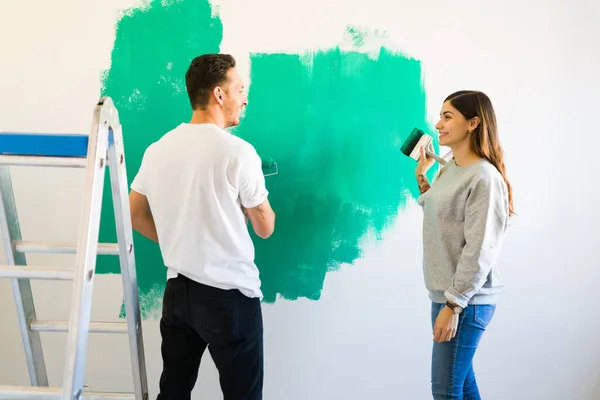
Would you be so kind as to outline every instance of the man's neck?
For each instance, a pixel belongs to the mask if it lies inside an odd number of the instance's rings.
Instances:
[[[217,126],[222,129],[225,129],[225,123],[223,115],[215,112],[209,108],[205,109],[207,110],[202,110],[198,109],[193,111],[192,117],[189,123],[192,124],[213,124]]]

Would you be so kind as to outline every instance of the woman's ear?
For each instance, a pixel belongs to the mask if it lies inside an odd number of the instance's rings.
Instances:
[[[477,116],[476,116],[472,118],[471,119],[469,122],[469,130],[472,131],[476,129],[479,126],[480,122],[481,122],[479,117]]]

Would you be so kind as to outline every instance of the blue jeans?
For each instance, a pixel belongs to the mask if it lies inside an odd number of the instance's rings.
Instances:
[[[481,400],[473,367],[473,358],[481,338],[485,330],[493,317],[495,310],[495,305],[468,305],[459,316],[458,328],[455,337],[448,342],[434,342],[432,354],[431,375],[432,394],[434,400]],[[439,313],[445,305],[437,303],[432,303],[431,316],[433,326]]]

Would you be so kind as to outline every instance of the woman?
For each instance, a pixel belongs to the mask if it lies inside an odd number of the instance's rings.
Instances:
[[[452,149],[453,157],[441,170],[434,182],[430,185],[425,174],[435,161],[422,148],[416,171],[420,192],[419,203],[423,208],[424,277],[432,304],[433,345],[431,378],[433,399],[479,400],[480,396],[475,377],[472,360],[483,333],[493,317],[498,298],[504,287],[495,265],[508,225],[509,218],[513,213],[512,190],[506,176],[502,147],[499,143],[495,113],[490,100],[485,94],[477,91],[459,91],[449,96],[443,103],[439,121],[435,126],[439,133],[439,144]]]

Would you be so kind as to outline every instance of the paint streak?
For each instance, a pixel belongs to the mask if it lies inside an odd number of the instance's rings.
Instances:
[[[346,29],[346,33],[352,42],[353,46],[358,47],[362,47],[364,44],[365,39],[366,35],[366,31],[364,29],[353,27],[349,27]]]
[[[420,62],[382,48],[376,56],[336,49],[303,55],[261,54],[251,55],[251,83],[246,117],[233,132],[251,142],[265,159],[265,166],[271,171],[270,158],[278,163],[279,174],[267,178],[271,201],[277,213],[277,227],[274,235],[266,241],[254,236],[257,264],[260,270],[266,302],[274,302],[278,296],[287,299],[306,298],[316,300],[320,298],[326,273],[361,258],[361,240],[370,235],[379,238],[408,199],[417,195],[413,172],[416,163],[399,153],[402,142],[415,125],[427,131],[425,94],[421,84]],[[183,76],[192,58],[202,53],[219,52],[223,30],[221,22],[206,0],[162,2],[153,0],[144,9],[129,9],[118,23],[110,70],[104,75],[102,94],[112,96],[118,109],[123,127],[129,183],[133,179],[148,145],[191,116]],[[160,309],[166,274],[158,246],[134,232],[136,259],[143,318],[154,316]],[[104,194],[100,241],[115,241],[116,237],[110,191]],[[98,273],[119,273],[117,258],[99,257]],[[349,28],[347,32],[356,48],[365,44],[365,31]]]
[[[277,214],[276,232],[267,240],[255,239],[257,264],[260,268],[266,302],[274,302],[278,296],[288,299],[306,298],[316,300],[320,298],[326,273],[337,269],[344,263],[352,264],[361,254],[361,241],[368,234],[378,238],[393,223],[398,211],[410,197],[418,196],[414,176],[415,162],[399,153],[399,147],[414,126],[427,127],[424,91],[422,87],[420,63],[382,48],[376,59],[357,52],[343,52],[338,48],[327,51],[300,55],[276,54],[258,54],[251,57],[251,83],[246,117],[235,132],[278,162],[279,174],[267,179],[271,202]]]

